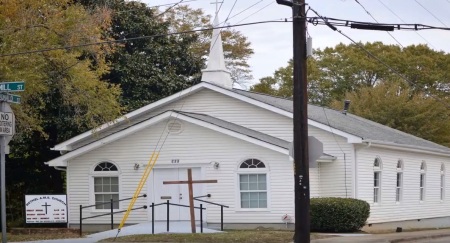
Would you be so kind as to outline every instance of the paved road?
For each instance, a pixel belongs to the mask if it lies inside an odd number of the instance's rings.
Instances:
[[[445,237],[441,238],[433,239],[429,239],[418,241],[410,241],[410,243],[426,243],[424,242],[429,243],[449,243],[450,241],[450,237]]]

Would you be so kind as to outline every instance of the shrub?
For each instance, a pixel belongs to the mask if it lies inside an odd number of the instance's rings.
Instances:
[[[363,227],[370,214],[370,205],[365,201],[357,199],[347,198],[336,198],[330,197],[328,198],[312,198],[310,205],[311,227],[311,231],[328,232],[353,232],[357,231]]]

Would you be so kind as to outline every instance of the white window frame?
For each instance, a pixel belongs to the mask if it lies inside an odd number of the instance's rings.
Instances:
[[[424,202],[426,199],[426,162],[424,161],[421,162],[420,170],[419,187],[419,198],[420,202]]]
[[[397,204],[401,203],[403,199],[403,176],[404,164],[402,160],[398,160],[397,165],[396,184],[396,197],[395,199]]]
[[[374,169],[373,178],[373,202],[374,204],[378,204],[381,202],[382,178],[382,163],[381,158],[377,156],[374,161],[373,164],[373,171]],[[378,185],[375,184],[375,178],[378,174]]]
[[[260,159],[253,157],[252,158],[246,159],[239,163],[237,168],[236,179],[236,211],[270,211],[271,206],[270,199],[270,194],[271,196],[269,184],[270,186],[270,177],[269,168],[267,162],[264,161]],[[242,208],[241,205],[241,199],[240,180],[240,176],[243,175],[248,175],[251,174],[265,174],[266,176],[266,188],[265,192],[266,192],[267,207],[265,208]],[[250,159],[255,159],[260,161],[265,164],[265,168],[240,168],[241,164]]]
[[[445,201],[445,166],[442,162],[440,170],[440,198],[441,202]]]
[[[118,179],[119,189],[118,196],[120,201],[121,198],[121,194],[122,190],[120,180],[121,182],[121,174],[119,166],[115,163],[107,160],[103,160],[94,164],[91,169],[89,181],[89,198],[90,205],[94,205],[96,203],[95,198],[95,189],[94,191],[95,183],[95,178],[104,177],[117,177]],[[117,170],[118,171],[94,171],[97,165],[104,162],[110,163],[116,166]],[[110,212],[111,210],[109,209],[98,209],[94,206],[92,207],[91,208],[91,212]],[[113,209],[113,211],[118,211],[122,210],[122,206],[121,202],[119,202],[119,207],[115,209]]]

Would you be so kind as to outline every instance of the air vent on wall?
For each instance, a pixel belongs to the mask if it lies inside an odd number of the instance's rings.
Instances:
[[[173,133],[180,133],[182,130],[182,126],[181,122],[173,120],[171,121],[169,121],[168,125],[167,123],[167,128],[168,132],[172,134]]]

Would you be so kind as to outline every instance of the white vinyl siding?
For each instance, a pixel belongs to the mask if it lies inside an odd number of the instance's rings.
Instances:
[[[370,147],[361,145],[357,147],[358,169],[357,174],[358,182],[358,198],[369,202],[371,206],[371,212],[367,223],[374,223],[424,219],[450,216],[450,204],[446,203],[441,203],[440,196],[440,169],[442,162],[449,159],[447,157],[398,150],[394,149],[379,148],[372,144]],[[373,158],[378,155],[382,155],[383,165],[381,177],[381,194],[380,203],[377,204],[373,203],[374,191],[373,187],[374,183],[373,178]],[[402,186],[401,203],[396,202],[397,162],[400,157],[404,162],[402,174]],[[420,203],[420,167],[423,160],[426,160],[426,172],[424,196],[425,200]],[[445,190],[448,190],[448,180],[444,181]],[[444,164],[448,165],[446,161]]]
[[[183,131],[178,134],[170,134],[167,138],[163,149],[156,164],[155,168],[175,168],[179,166],[184,168],[194,165],[202,168],[203,179],[218,180],[218,183],[202,185],[206,192],[212,195],[211,201],[230,206],[224,209],[224,222],[235,223],[280,223],[280,215],[294,215],[293,176],[292,164],[288,161],[288,156],[229,136],[215,131],[182,121]],[[95,162],[107,159],[115,162],[120,168],[120,199],[131,197],[135,191],[143,172],[144,165],[148,161],[166,123],[162,122],[87,153],[69,162],[70,178],[68,182],[70,190],[68,194],[70,198],[69,205],[70,218],[72,224],[78,224],[79,212],[79,205],[93,204],[95,200],[89,201],[89,184],[87,179],[90,175],[89,169]],[[248,158],[258,158],[262,161],[266,162],[267,172],[274,176],[267,177],[267,207],[264,212],[252,211],[240,211],[239,186],[237,177],[240,163]],[[131,213],[127,223],[146,222],[151,219],[150,214],[140,209]],[[208,223],[220,223],[220,207],[209,206],[206,213]],[[135,207],[152,204],[153,199],[146,184],[141,193],[148,193],[148,198],[138,198]],[[85,222],[87,223],[109,223],[110,217],[99,217]],[[315,189],[319,186],[313,182],[319,180],[311,174],[311,181],[312,193],[316,193]],[[123,214],[118,214],[114,216],[115,223],[120,223]],[[96,215],[87,210],[82,213],[86,217]],[[214,168],[212,161],[220,161],[219,169]],[[134,163],[142,164],[139,170],[134,170]],[[121,202],[121,208],[126,207],[130,201]],[[179,164],[171,164],[172,159],[177,159]]]

